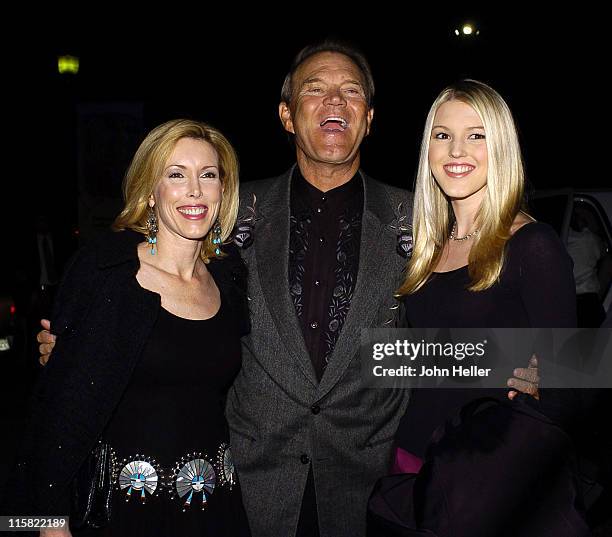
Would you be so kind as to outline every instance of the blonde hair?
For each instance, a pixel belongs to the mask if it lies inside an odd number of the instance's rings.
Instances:
[[[205,141],[212,145],[216,151],[219,159],[219,171],[224,190],[218,217],[222,232],[221,237],[222,241],[226,241],[232,232],[237,217],[239,201],[239,166],[236,152],[224,135],[216,129],[202,122],[184,119],[170,121],[158,126],[149,133],[138,148],[128,168],[123,183],[124,207],[112,226],[115,231],[130,229],[145,234],[147,233],[148,200],[161,177],[166,163],[180,139],[191,138]],[[212,244],[212,234],[209,232],[202,244],[201,257],[206,263],[211,258],[223,256],[215,254],[216,245]]]
[[[487,188],[476,219],[479,234],[475,238],[469,255],[468,266],[471,283],[469,290],[480,291],[491,287],[498,279],[503,267],[506,241],[511,237],[510,230],[514,220],[522,206],[524,186],[524,169],[516,127],[509,107],[500,95],[486,84],[473,80],[464,80],[444,89],[435,100],[427,116],[421,147],[415,189],[413,216],[413,252],[407,268],[405,281],[397,292],[398,296],[414,293],[426,283],[438,263],[452,223],[452,208],[450,202],[435,180],[429,162],[429,146],[435,114],[442,104],[456,99],[472,107],[480,117],[485,131],[488,161]]]

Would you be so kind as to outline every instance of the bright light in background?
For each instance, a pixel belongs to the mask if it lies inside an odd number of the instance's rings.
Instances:
[[[461,29],[455,28],[453,33],[458,37],[472,37],[476,36],[480,34],[480,30],[476,28],[476,26],[472,23],[465,23],[459,28]]]
[[[73,56],[67,55],[62,56],[58,56],[58,70],[59,74],[77,74],[79,70],[79,58]]]

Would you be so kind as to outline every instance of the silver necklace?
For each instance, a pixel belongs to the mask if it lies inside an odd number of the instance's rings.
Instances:
[[[479,229],[476,229],[468,234],[462,237],[455,237],[457,222],[456,224],[456,220],[453,224],[453,227],[449,236],[450,240],[457,241],[463,241],[467,240],[476,235],[479,233]]]

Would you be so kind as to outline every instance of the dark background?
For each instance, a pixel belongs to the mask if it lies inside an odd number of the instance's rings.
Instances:
[[[509,103],[519,128],[530,188],[610,188],[606,159],[610,151],[609,84],[605,82],[610,63],[604,12],[583,1],[563,8],[560,3],[489,3],[486,9],[475,3],[432,3],[418,9],[409,4],[288,3],[276,9],[235,4],[186,6],[175,2],[133,8],[92,2],[76,6],[56,4],[46,9],[32,5],[12,6],[11,16],[5,13],[2,36],[3,159],[0,192],[0,295],[9,295],[17,302],[17,339],[22,333],[19,356],[2,357],[2,427],[11,435],[1,454],[0,481],[12,463],[32,378],[36,377],[35,321],[48,305],[33,300],[37,285],[36,229],[44,218],[52,233],[59,271],[78,244],[109,224],[119,207],[121,179],[130,159],[146,132],[163,121],[184,116],[207,121],[224,132],[239,152],[242,182],[280,174],[292,164],[295,156],[277,117],[280,88],[292,58],[304,45],[330,35],[347,40],[361,48],[371,62],[376,83],[375,116],[372,132],[362,147],[362,168],[374,178],[405,188],[412,188],[421,134],[428,109],[441,88],[457,79],[470,76],[494,86]],[[80,58],[79,75],[58,75],[56,58],[65,53]],[[481,33],[470,39],[455,37],[454,30],[470,20]]]
[[[33,318],[40,312],[32,309],[32,291],[38,286],[38,255],[35,236],[43,221],[52,234],[58,274],[78,245],[109,225],[121,206],[121,180],[134,151],[150,129],[169,119],[187,117],[207,121],[221,130],[235,146],[240,157],[242,182],[277,175],[294,163],[294,152],[277,118],[280,89],[292,58],[305,45],[329,36],[347,40],[362,49],[371,62],[376,83],[375,116],[372,131],[362,146],[362,168],[374,178],[405,188],[412,188],[422,130],[428,109],[441,89],[458,78],[472,77],[494,86],[509,103],[518,124],[530,189],[610,186],[607,174],[609,85],[604,82],[609,66],[604,14],[586,5],[548,8],[536,15],[535,4],[461,5],[436,1],[426,8],[394,7],[381,3],[367,7],[326,2],[289,5],[275,11],[258,6],[247,8],[231,3],[224,6],[165,4],[143,6],[138,10],[93,3],[74,8],[59,4],[47,9],[24,5],[22,18],[8,18],[2,38],[4,56],[2,87],[5,149],[0,193],[2,241],[0,245],[0,295],[13,296],[20,313]],[[58,74],[57,58],[66,53],[80,58],[79,74]],[[454,34],[466,22],[472,23],[480,34],[467,39]]]
[[[377,86],[373,131],[363,146],[362,166],[372,177],[411,189],[422,128],[430,103],[445,85],[461,77],[477,78],[495,87],[510,104],[519,128],[531,188],[609,186],[607,175],[595,160],[605,156],[605,144],[597,151],[593,144],[605,143],[607,128],[603,115],[609,99],[603,79],[609,62],[599,26],[606,18],[585,4],[559,8],[559,4],[536,16],[535,5],[501,4],[484,9],[471,2],[468,8],[439,2],[419,11],[380,4],[366,8],[329,3],[287,5],[284,11],[270,12],[230,5],[212,12],[207,5],[196,10],[163,4],[153,16],[150,6],[140,14],[118,12],[93,4],[87,13],[72,13],[67,8],[40,15],[36,25],[12,29],[16,35],[7,44],[7,56],[16,66],[4,87],[15,94],[7,103],[8,117],[15,115],[17,128],[8,130],[17,144],[15,165],[4,171],[7,208],[13,256],[19,256],[26,233],[38,215],[47,216],[63,256],[75,246],[68,240],[81,228],[81,236],[90,234],[91,226],[104,227],[120,201],[120,183],[129,159],[147,131],[163,121],[183,116],[208,121],[226,134],[239,152],[243,182],[282,173],[293,161],[293,153],[279,122],[277,111],[281,84],[292,57],[303,45],[329,35],[347,39],[360,47],[371,61]],[[57,71],[57,56],[68,53],[80,58],[79,75],[60,75]],[[467,39],[453,35],[465,20],[473,22],[481,35]],[[108,202],[95,222],[82,222],[102,197]],[[78,200],[84,192],[91,196],[79,215]],[[299,6],[302,14],[291,14]]]

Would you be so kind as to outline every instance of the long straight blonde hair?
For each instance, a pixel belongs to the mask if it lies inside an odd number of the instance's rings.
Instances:
[[[491,287],[498,279],[503,267],[506,243],[511,236],[510,230],[514,220],[522,206],[524,187],[524,169],[516,127],[509,107],[497,92],[484,83],[468,79],[449,86],[441,92],[432,105],[427,117],[422,140],[415,189],[413,216],[413,252],[407,268],[405,281],[397,292],[399,296],[414,293],[427,282],[438,263],[454,219],[451,203],[434,178],[429,161],[429,148],[435,114],[442,104],[456,99],[472,107],[480,117],[485,131],[488,160],[487,187],[476,220],[479,233],[475,238],[468,258],[468,268],[471,281],[469,291],[480,291]]]
[[[239,201],[239,167],[236,153],[231,144],[220,131],[202,122],[185,119],[169,121],[153,129],[145,138],[137,150],[125,175],[123,186],[125,204],[123,209],[112,225],[114,230],[132,229],[143,234],[147,233],[148,200],[161,177],[166,163],[179,140],[183,138],[191,138],[206,141],[212,145],[218,155],[220,177],[224,190],[218,220],[221,226],[221,240],[226,241],[232,232],[237,217]],[[212,242],[212,234],[208,233],[202,245],[201,256],[206,263],[211,258],[223,256],[215,254],[216,246]]]

